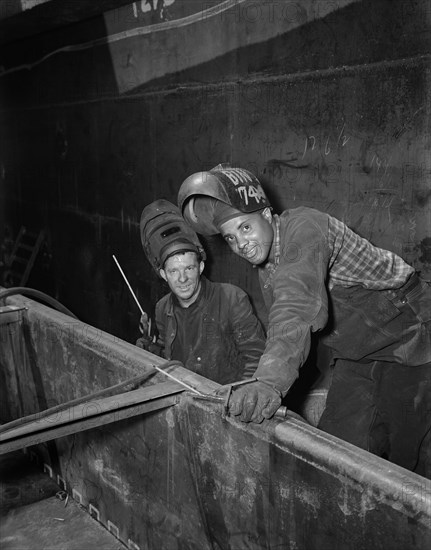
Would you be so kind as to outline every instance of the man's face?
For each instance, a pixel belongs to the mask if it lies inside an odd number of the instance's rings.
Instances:
[[[164,264],[164,268],[160,270],[160,275],[168,284],[171,290],[175,295],[183,307],[188,307],[197,299],[201,285],[200,280],[200,276],[204,268],[204,263],[198,261],[196,253],[192,252],[184,252],[169,257]]]
[[[241,215],[225,222],[219,228],[223,237],[234,252],[254,265],[259,265],[267,260],[271,249],[274,235],[272,224],[272,217],[269,209],[265,209],[262,213],[253,213]]]

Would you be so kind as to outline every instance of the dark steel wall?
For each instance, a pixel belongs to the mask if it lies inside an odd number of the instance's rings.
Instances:
[[[0,118],[0,178],[2,231],[18,232],[20,225],[48,230],[47,248],[37,263],[28,284],[54,295],[85,321],[134,342],[139,312],[111,258],[116,254],[146,311],[167,291],[146,263],[139,240],[139,217],[143,206],[160,197],[175,201],[179,184],[191,173],[225,162],[246,167],[258,173],[277,211],[305,204],[332,213],[377,245],[397,252],[430,279],[431,272],[429,59],[431,9],[427,0],[304,1],[181,2],[164,0],[165,9],[156,11],[139,1],[92,19],[5,45],[0,56],[1,113]],[[254,270],[230,253],[218,238],[210,238],[207,273],[211,278],[239,284],[251,293],[260,315],[265,318]]]

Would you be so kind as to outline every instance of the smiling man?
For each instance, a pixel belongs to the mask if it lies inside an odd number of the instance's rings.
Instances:
[[[229,402],[231,412],[244,421],[260,422],[272,416],[296,379],[310,352],[311,336],[314,332],[332,350],[333,374],[326,405],[319,428],[410,469],[429,476],[431,472],[429,455],[426,451],[431,423],[431,287],[420,279],[413,268],[392,252],[378,248],[355,233],[339,220],[311,208],[301,207],[285,211],[279,216],[272,213],[270,204],[257,178],[247,170],[220,165],[209,171],[196,173],[185,180],[179,190],[178,203],[185,219],[193,229],[205,235],[220,233],[234,252],[258,268],[261,288],[268,310],[268,323],[266,346],[254,376],[255,382],[234,390]]]
[[[159,335],[156,344],[144,337],[138,340],[137,344],[168,359],[179,360],[189,369],[221,384],[226,384],[252,377],[265,346],[265,338],[261,325],[252,310],[248,297],[244,291],[231,284],[214,283],[203,277],[205,252],[196,234],[184,221],[177,207],[168,201],[162,199],[150,204],[143,210],[140,223],[141,239],[146,256],[158,275],[166,281],[171,291],[156,304],[155,313],[156,323]],[[147,319],[141,319],[144,325]],[[141,331],[146,334],[146,327]]]
[[[167,283],[182,308],[187,308],[197,300],[202,286],[201,277],[204,267],[204,262],[199,259],[199,253],[194,251],[185,251],[180,253],[172,255],[165,260],[164,267],[160,269],[160,275]]]

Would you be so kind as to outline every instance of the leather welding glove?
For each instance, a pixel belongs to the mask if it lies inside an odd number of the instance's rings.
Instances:
[[[141,315],[139,326],[139,330],[142,335],[136,342],[136,346],[137,346],[148,351],[152,341],[148,333],[148,315],[145,313]]]
[[[233,388],[228,404],[229,413],[235,416],[239,416],[242,422],[249,422],[260,423],[265,419],[270,419],[281,405],[281,394],[274,388],[263,382],[257,380],[247,384]],[[218,392],[218,395],[229,392],[229,386],[221,388]]]
[[[150,348],[152,342],[150,338],[144,335],[143,336],[137,339],[136,342],[136,346],[142,349],[149,351],[151,351]]]

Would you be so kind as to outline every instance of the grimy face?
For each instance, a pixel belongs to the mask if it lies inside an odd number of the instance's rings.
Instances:
[[[269,209],[265,209],[262,213],[252,213],[239,216],[225,222],[220,227],[220,232],[233,251],[238,255],[255,265],[259,265],[268,259],[273,241],[274,233],[272,225],[272,216]]]
[[[192,252],[184,252],[172,256],[167,259],[165,263],[164,268],[160,270],[160,274],[167,283],[172,291],[178,299],[182,307],[188,307],[197,299],[201,285],[200,276],[204,268],[204,262],[199,262],[196,253]]]

